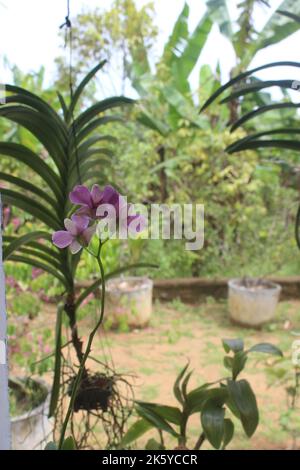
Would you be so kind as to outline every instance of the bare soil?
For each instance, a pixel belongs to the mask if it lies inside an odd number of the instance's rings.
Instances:
[[[286,357],[291,356],[291,346],[295,337],[290,333],[296,330],[300,331],[300,301],[282,302],[279,306],[277,316],[273,323],[258,330],[241,328],[229,322],[226,303],[215,302],[208,298],[206,302],[197,306],[185,305],[178,301],[166,304],[156,303],[154,309],[151,324],[142,330],[124,331],[100,331],[94,342],[92,356],[100,360],[108,362],[119,372],[130,375],[135,387],[135,396],[139,399],[172,405],[177,404],[172,392],[173,384],[177,374],[189,360],[194,373],[191,380],[191,387],[214,381],[229,374],[223,366],[224,353],[221,342],[221,338],[243,338],[247,349],[256,343],[270,342],[282,349]],[[253,438],[249,440],[244,435],[241,427],[237,424],[237,433],[229,448],[237,449],[289,449],[291,445],[291,437],[280,427],[280,417],[286,410],[286,394],[284,385],[270,385],[266,371],[272,367],[272,361],[265,355],[253,354],[247,365],[243,377],[249,380],[256,394],[260,411],[260,424]],[[31,322],[33,329],[55,326],[55,309],[47,304],[43,313]],[[86,340],[88,332],[96,318],[92,307],[79,324],[81,335]],[[190,428],[191,444],[197,439],[200,429],[198,416],[191,420]],[[97,371],[97,364],[90,360],[89,368]]]

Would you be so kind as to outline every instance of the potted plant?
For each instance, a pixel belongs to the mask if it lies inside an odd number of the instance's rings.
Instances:
[[[231,320],[244,326],[259,327],[266,323],[274,318],[281,290],[281,286],[275,283],[261,279],[253,279],[243,278],[241,279],[233,279],[228,282],[229,290],[229,311]]]
[[[44,382],[39,379],[23,378],[10,378],[9,383],[10,408],[11,422],[11,430],[12,450],[43,450],[51,435],[53,428],[53,420],[48,418],[50,395],[49,388]]]
[[[147,326],[150,320],[152,312],[152,301],[153,281],[146,277],[119,277],[110,280],[107,282],[106,291],[107,295],[106,300],[106,308],[105,312],[106,318],[105,324],[114,327],[123,325],[134,328]]]

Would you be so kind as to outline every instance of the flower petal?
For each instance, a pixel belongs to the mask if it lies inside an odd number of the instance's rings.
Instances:
[[[92,199],[91,194],[89,190],[86,186],[82,185],[77,185],[69,195],[70,201],[74,204],[81,205],[85,205],[89,207],[92,207]]]
[[[100,187],[99,185],[95,184],[92,187],[91,192],[91,196],[93,203],[94,207],[100,204],[101,201],[103,196],[103,192]]]
[[[86,216],[78,215],[74,214],[71,218],[76,228],[76,234],[78,235],[80,234],[88,227],[90,219]]]
[[[74,254],[78,253],[81,249],[82,247],[80,243],[75,239],[74,239],[70,245],[70,250],[72,254]]]
[[[66,231],[56,231],[52,236],[52,240],[53,244],[62,249],[65,248],[71,244],[73,240],[73,238],[70,232]]]
[[[106,185],[103,191],[103,195],[102,202],[105,203],[111,204],[115,206],[118,205],[119,201],[119,194],[116,190],[116,189],[109,185]]]
[[[64,221],[64,224],[67,231],[74,237],[78,235],[78,231],[76,225],[74,221],[68,218],[67,217]]]

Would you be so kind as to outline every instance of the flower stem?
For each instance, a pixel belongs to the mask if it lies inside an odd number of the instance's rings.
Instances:
[[[80,364],[79,370],[74,383],[68,408],[62,427],[62,428],[58,447],[60,451],[64,442],[67,428],[72,412],[78,389],[85,369],[85,365],[91,351],[93,340],[96,333],[102,323],[104,315],[105,301],[105,275],[103,266],[101,258],[101,253],[102,243],[100,239],[97,255],[93,255],[97,260],[100,272],[101,278],[101,306],[100,315],[96,325],[89,335],[87,346]]]

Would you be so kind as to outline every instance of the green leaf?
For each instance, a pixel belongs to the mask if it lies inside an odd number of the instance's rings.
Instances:
[[[25,106],[14,106],[9,104],[10,98],[6,98],[7,104],[1,107],[0,108],[0,116],[4,117],[20,125],[25,128],[34,135],[50,154],[58,169],[62,177],[65,175],[67,158],[67,155],[65,151],[67,144],[66,138],[60,138],[59,132],[62,130],[57,127],[52,119]],[[12,100],[15,97],[11,97]]]
[[[56,326],[55,339],[55,358],[54,375],[51,394],[49,409],[49,418],[54,416],[56,411],[60,393],[61,366],[61,358],[62,336],[62,320],[64,307],[62,305],[57,308]]]
[[[259,415],[257,405],[256,398],[252,390],[250,384],[246,380],[242,380],[238,381],[228,380],[227,387],[229,395],[240,414],[240,418],[245,432],[248,437],[251,437],[254,433],[258,425],[259,419]]]
[[[41,262],[36,259],[31,258],[27,256],[12,254],[10,257],[9,262],[13,261],[22,263],[30,265],[41,269],[46,272],[47,272],[55,277],[67,288],[69,287],[68,280],[59,272],[55,269],[53,267]]]
[[[5,84],[5,89],[7,92],[11,92],[16,94],[19,98],[23,100],[22,103],[29,105],[36,110],[50,117],[55,121],[57,126],[57,131],[59,128],[59,132],[62,132],[63,136],[66,137],[66,127],[64,122],[52,107],[48,103],[38,96],[24,89],[14,85]],[[26,97],[28,101],[24,101],[24,97]]]
[[[294,20],[295,21],[299,23],[300,23],[300,16],[290,12],[281,10],[277,10],[277,13],[287,17]]]
[[[173,392],[175,397],[179,403],[183,405],[184,403],[184,398],[181,389],[181,382],[189,366],[189,362],[188,362],[185,367],[181,370],[177,377],[173,387]]]
[[[224,434],[224,425],[225,409],[217,404],[216,404],[214,400],[208,400],[204,405],[201,414],[201,421],[203,430],[207,439],[211,444],[214,448],[219,449],[221,446]]]
[[[225,419],[224,422],[224,433],[222,449],[225,449],[232,439],[234,434],[234,423],[230,420],[232,419]]]
[[[221,101],[220,103],[223,104],[231,101],[242,96],[259,91],[263,89],[272,87],[276,86],[280,88],[286,88],[293,89],[292,86],[295,80],[269,80],[267,81],[258,81],[242,86],[237,89],[232,93]]]
[[[96,74],[98,71],[102,69],[107,62],[106,60],[103,60],[88,73],[81,82],[75,91],[73,96],[67,116],[67,121],[70,121],[71,119],[77,103],[84,89],[91,80]]]
[[[209,15],[213,22],[219,26],[220,32],[232,42],[233,36],[233,32],[232,27],[231,20],[227,6],[227,0],[208,0],[206,3]]]
[[[103,116],[92,121],[82,129],[79,133],[75,133],[75,138],[72,132],[72,134],[70,138],[70,145],[73,149],[76,144],[78,145],[85,139],[94,131],[100,127],[101,127],[107,124],[124,122],[123,118],[119,116]]]
[[[137,421],[128,429],[122,440],[121,445],[122,447],[126,447],[137,440],[147,432],[151,429],[153,428],[153,424],[148,421],[144,419],[141,419]]]
[[[234,381],[238,376],[239,374],[244,368],[248,358],[246,352],[240,351],[236,353],[235,352],[232,363],[232,375]]]
[[[68,112],[68,108],[62,95],[57,91],[57,94],[60,104],[63,114],[65,121],[67,120]]]
[[[193,373],[193,370],[186,374],[186,375],[182,383],[181,389],[182,391],[182,395],[184,399],[185,402],[187,398],[187,387],[189,383],[191,377]]]
[[[194,31],[188,39],[184,48],[183,52],[180,54],[175,62],[176,64],[176,68],[181,71],[181,76],[187,79],[191,73],[195,66],[198,60],[200,55],[203,48],[206,43],[207,39],[212,27],[212,22],[209,14],[205,14],[196,27]]]
[[[6,155],[11,157],[23,163],[32,169],[37,175],[43,179],[46,184],[50,187],[59,202],[62,202],[63,196],[61,185],[61,181],[57,175],[37,154],[33,152],[29,149],[22,145],[10,142],[6,143],[4,142],[0,142],[0,154]]]
[[[150,438],[146,444],[145,449],[148,450],[165,450],[165,447],[159,442],[152,438],[151,439]]]
[[[215,403],[219,404],[219,406],[223,406],[228,397],[228,392],[226,388],[222,388],[208,389],[211,384],[206,384],[191,391],[187,396],[186,402],[186,406],[190,414],[195,414],[193,413],[201,412],[204,404],[208,400],[214,400]]]
[[[167,136],[171,129],[170,128],[166,123],[152,116],[151,115],[147,110],[143,108],[141,113],[138,115],[137,120],[144,126],[152,130],[157,132],[161,135],[163,136]]]
[[[264,25],[263,29],[258,36],[258,39],[251,44],[251,49],[253,49],[253,55],[259,50],[268,46],[273,45],[283,40],[298,30],[300,26],[294,18],[290,22],[290,17],[287,15],[278,14],[278,10],[273,13],[273,14],[269,19],[266,25]],[[300,14],[300,4],[292,0],[284,0],[279,6],[279,11],[284,11],[288,10],[293,12],[293,14]]]
[[[225,356],[223,360],[223,363],[226,369],[230,370],[232,372],[233,361],[233,357],[229,356]]]
[[[244,347],[244,341],[241,339],[223,339],[222,341],[223,347],[226,353],[228,353],[231,351],[236,352],[243,351]]]
[[[292,109],[290,108],[296,109],[300,107],[300,103],[277,103],[275,104],[267,105],[259,107],[259,108],[249,112],[244,115],[233,124],[230,130],[232,132],[247,122],[247,121],[267,112],[278,109]]]
[[[139,416],[144,419],[148,421],[155,427],[170,434],[175,437],[179,437],[179,435],[168,423],[165,419],[161,418],[161,416],[154,411],[149,409],[146,405],[146,407],[140,404],[136,404],[136,410]]]
[[[117,138],[114,137],[109,135],[95,135],[91,137],[83,141],[83,142],[78,148],[78,154],[80,154],[84,152],[90,148],[93,145],[99,142],[105,142],[105,141],[116,144],[118,142]]]
[[[3,180],[13,184],[19,188],[23,189],[21,190],[29,191],[33,194],[41,198],[47,203],[51,205],[51,206],[55,211],[59,212],[59,207],[58,209],[57,201],[54,199],[47,193],[46,192],[35,185],[34,185],[28,181],[18,177],[6,173],[0,172],[0,180]]]
[[[182,45],[187,39],[189,35],[188,25],[189,11],[189,7],[187,3],[185,3],[183,9],[180,14],[174,25],[173,30],[166,44],[165,43],[164,51],[162,56],[161,63],[165,64],[171,68],[172,63],[177,57],[176,55],[182,46]]]
[[[10,204],[23,210],[29,214],[43,222],[49,227],[54,230],[61,230],[61,225],[59,220],[57,219],[56,214],[52,213],[49,209],[42,204],[36,201],[29,197],[12,190],[3,188],[1,191],[3,196],[3,201],[8,204]]]
[[[76,133],[82,130],[82,128],[91,122],[92,119],[99,115],[98,114],[116,107],[120,107],[126,105],[130,105],[134,104],[134,100],[127,98],[123,96],[118,96],[114,97],[111,97],[96,103],[89,108],[85,111],[80,114],[78,118],[76,118],[74,122],[74,126],[76,130]]]
[[[51,238],[49,234],[49,233],[42,231],[35,231],[24,235],[14,239],[3,251],[3,260],[7,260],[13,252],[17,250],[22,246],[27,244],[34,240],[39,239],[43,239],[50,240]]]
[[[254,149],[271,148],[279,148],[289,150],[293,150],[299,152],[300,150],[300,142],[295,140],[275,139],[271,140],[251,140],[242,142],[240,145],[238,140],[234,146],[230,146],[226,149],[229,153],[233,153],[244,150],[248,149],[250,150]]]
[[[299,62],[287,61],[280,61],[278,62],[274,62],[263,65],[242,73],[238,75],[219,88],[216,92],[211,95],[209,99],[205,102],[203,106],[201,107],[200,112],[204,111],[209,105],[213,102],[227,89],[239,82],[243,82],[248,76],[252,75],[257,72],[270,68],[277,67],[287,66],[299,68],[300,64]]]
[[[154,412],[161,417],[167,421],[171,423],[179,426],[181,422],[182,416],[182,414],[179,408],[171,406],[164,405],[153,403],[149,403],[140,401],[136,401],[137,404],[142,406]]]
[[[56,444],[54,443],[56,442],[51,442],[47,443],[44,450],[58,450],[58,448]]]
[[[248,350],[247,353],[254,352],[259,352],[277,356],[283,357],[283,354],[281,350],[277,347],[269,343],[259,343],[255,345]]]
[[[62,445],[61,450],[76,450],[76,444],[72,436],[68,436],[64,441]]]

